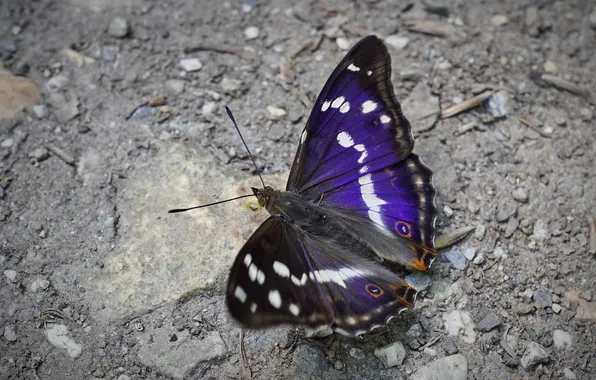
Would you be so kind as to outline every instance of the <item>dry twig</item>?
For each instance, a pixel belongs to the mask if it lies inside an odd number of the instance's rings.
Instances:
[[[441,117],[446,118],[451,117],[475,107],[481,104],[493,94],[493,91],[488,90],[478,95],[468,99],[459,104],[445,108],[441,112]]]

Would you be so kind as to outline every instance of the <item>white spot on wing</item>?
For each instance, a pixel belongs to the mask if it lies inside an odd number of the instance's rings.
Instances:
[[[290,277],[290,271],[288,267],[284,264],[280,262],[276,261],[273,264],[273,270],[280,276],[286,278]]]
[[[250,307],[250,309],[251,313],[255,313],[255,312],[257,308],[257,304],[253,302]]]
[[[385,115],[381,115],[380,118],[381,123],[386,124],[390,123],[391,122],[391,118],[389,116]]]
[[[354,65],[355,64],[351,64],[346,68],[349,70],[355,72],[360,71],[360,68]]]
[[[375,102],[370,100],[366,100],[362,105],[362,113],[364,114],[369,113],[373,111],[377,108],[378,104]]]
[[[331,104],[331,102],[327,100],[327,101],[324,102],[321,107],[321,111],[325,112],[330,106]]]
[[[361,155],[357,162],[360,164],[362,164],[367,157],[368,155],[368,153],[365,146],[362,144],[358,144],[354,146],[354,150],[355,149],[359,152],[361,152]]]
[[[337,140],[340,145],[346,148],[348,148],[354,145],[352,138],[348,133],[344,131],[345,132],[340,132],[337,136]]]
[[[362,174],[364,174],[368,172],[369,168],[367,165],[362,166],[359,170],[359,173]]]
[[[344,102],[346,103],[343,103],[339,110],[340,112],[345,114],[346,113],[350,110],[350,106],[349,102]]]
[[[260,269],[257,274],[257,280],[260,285],[262,285],[264,283],[265,279],[265,275]]]
[[[304,131],[301,136],[300,141],[301,144],[305,144],[304,143],[307,137],[307,133],[308,132]]]
[[[360,185],[361,195],[364,202],[369,210],[368,215],[370,219],[381,227],[384,226],[381,216],[380,211],[381,211],[380,206],[385,204],[387,202],[376,196],[371,174],[366,174],[358,179]]]
[[[304,272],[302,276],[300,279],[297,277],[293,275],[291,275],[291,279],[294,284],[298,286],[301,286],[305,284],[308,278],[307,274],[305,273]]]
[[[299,312],[299,308],[298,306],[294,304],[290,304],[289,306],[289,310],[293,315],[298,316]]]
[[[368,72],[367,70],[367,76],[370,76],[372,73],[373,72],[369,70]]]
[[[271,305],[277,309],[279,309],[281,306],[282,302],[280,293],[276,290],[272,290],[274,291],[269,292],[268,299]]]
[[[339,108],[344,102],[345,98],[342,96],[341,96],[337,98],[331,103],[331,107],[334,108]]]
[[[248,273],[250,280],[254,282],[256,280],[257,276],[258,269],[254,263],[252,264],[251,264],[249,268]]]
[[[249,267],[252,261],[252,257],[250,253],[247,253],[244,259],[244,261],[243,261],[247,268],[248,267]]]
[[[234,296],[242,303],[244,303],[246,301],[247,295],[243,288],[239,287],[241,286],[236,286],[234,293]]]

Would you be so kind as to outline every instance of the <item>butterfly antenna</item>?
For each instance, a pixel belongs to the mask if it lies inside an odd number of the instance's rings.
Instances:
[[[248,147],[238,126],[232,113],[228,106],[225,107],[227,113],[234,125],[242,141],[247,152],[253,163],[257,173],[262,183],[263,187],[264,188],[265,188],[265,184],[255,160]]]
[[[207,207],[224,203],[248,197],[252,197],[255,195],[251,194],[247,194],[240,196],[220,201],[202,205],[190,207],[189,208],[173,209],[168,211],[168,213],[172,214],[173,213],[179,213],[191,210],[196,209]]]

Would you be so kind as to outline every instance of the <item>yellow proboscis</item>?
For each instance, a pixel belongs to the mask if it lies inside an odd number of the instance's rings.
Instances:
[[[246,200],[245,205],[245,206],[249,211],[255,215],[257,215],[261,212],[263,207],[259,204],[258,199],[255,197],[251,197]]]

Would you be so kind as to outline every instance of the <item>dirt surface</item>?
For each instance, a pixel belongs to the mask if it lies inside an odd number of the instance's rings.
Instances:
[[[596,371],[596,256],[590,252],[589,216],[596,216],[596,135],[592,89],[596,87],[596,7],[592,1],[411,2],[403,1],[194,1],[0,0],[0,36],[4,72],[0,85],[0,379],[166,379],[170,378],[427,379],[595,379]],[[265,216],[252,216],[239,202],[179,217],[167,216],[169,208],[222,199],[259,184],[242,144],[223,111],[227,104],[233,111],[268,182],[281,186],[288,173],[299,136],[317,94],[350,45],[371,32],[386,37],[392,57],[395,91],[414,127],[417,152],[435,173],[440,233],[471,225],[476,230],[455,245],[444,249],[430,271],[411,280],[432,284],[420,294],[415,307],[385,329],[364,337],[305,338],[303,329],[285,327],[244,333],[247,369],[241,354],[240,329],[226,312],[223,290],[228,269],[239,247]],[[449,118],[440,118],[439,111],[486,91],[494,92],[490,100]],[[434,20],[430,33],[419,33],[420,20]],[[28,77],[36,86],[15,81],[10,74]],[[554,87],[548,75],[567,81]]]

